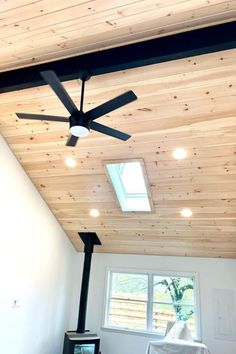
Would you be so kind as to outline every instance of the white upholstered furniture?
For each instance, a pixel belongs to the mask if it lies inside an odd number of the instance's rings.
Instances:
[[[200,343],[192,342],[184,340],[178,339],[163,339],[165,340],[149,342],[146,354],[210,354],[207,348],[204,344]]]
[[[151,341],[148,345],[146,354],[210,354],[208,348],[203,344],[194,342],[191,336],[189,329],[184,321],[177,321],[173,327],[169,331],[164,339],[159,341]]]

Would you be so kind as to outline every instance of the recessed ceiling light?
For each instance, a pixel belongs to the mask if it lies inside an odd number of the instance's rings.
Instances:
[[[177,148],[179,149],[176,149],[173,153],[174,158],[179,160],[182,159],[186,158],[187,154],[187,151],[186,150],[182,148]]]
[[[191,217],[192,215],[192,211],[190,209],[186,208],[181,211],[181,215],[184,217]]]
[[[98,217],[100,214],[98,210],[96,209],[91,209],[89,213],[90,215],[90,216],[94,217]]]
[[[77,164],[75,159],[70,157],[71,158],[67,158],[65,159],[65,163],[68,167],[73,168],[77,165],[75,164]]]

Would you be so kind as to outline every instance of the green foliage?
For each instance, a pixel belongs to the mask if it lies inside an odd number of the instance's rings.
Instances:
[[[172,300],[177,320],[183,320],[187,321],[191,316],[194,312],[193,310],[188,308],[188,306],[183,306],[183,299],[184,295],[187,290],[193,290],[193,282],[182,285],[181,282],[182,278],[178,278],[170,277],[170,278],[159,281],[154,284],[155,286],[158,285],[162,285],[166,287],[165,293],[166,292],[167,293],[168,292]]]

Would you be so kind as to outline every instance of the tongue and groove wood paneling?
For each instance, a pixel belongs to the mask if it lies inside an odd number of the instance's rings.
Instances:
[[[66,111],[50,89],[46,86],[1,95],[0,130],[15,154],[77,249],[83,250],[77,235],[77,231],[96,231],[104,245],[95,251],[102,252],[236,258],[236,58],[236,49],[223,52],[150,66],[94,77],[87,83],[85,101],[85,111],[129,89],[133,90],[139,96],[138,100],[100,119],[99,122],[132,134],[132,138],[125,143],[93,132],[86,138],[80,140],[76,148],[65,147],[65,142],[68,134],[67,125],[63,123],[50,123],[18,120],[14,112],[38,113],[67,115]],[[142,158],[145,162],[155,210],[155,213],[122,213],[118,206],[112,187],[109,183],[104,168],[104,160]],[[65,86],[72,97],[78,103],[80,88],[79,81],[65,82]],[[180,161],[173,160],[172,151],[179,147],[185,148],[188,153],[187,159]],[[66,167],[63,160],[71,155],[77,160],[77,166],[73,169]],[[193,216],[189,219],[183,219],[180,215],[180,210],[186,207],[192,208]],[[101,214],[98,218],[89,217],[90,208],[98,208]]]
[[[174,33],[234,20],[236,16],[236,1],[214,0],[109,0],[28,0],[6,1],[0,0],[0,44],[1,48],[0,65],[0,72],[20,67],[32,65],[41,62],[46,62],[83,53],[121,45],[127,43],[135,42]]]

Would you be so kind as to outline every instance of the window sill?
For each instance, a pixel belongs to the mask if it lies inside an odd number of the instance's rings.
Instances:
[[[129,329],[124,329],[112,327],[104,326],[100,328],[102,329],[100,330],[107,332],[120,333],[129,335],[133,335],[146,337],[151,338],[158,340],[162,340],[166,337],[164,335],[158,334],[151,332],[141,331],[137,331]],[[193,337],[194,342],[202,343],[202,340],[199,338]]]
[[[131,335],[142,336],[152,338],[154,338],[158,340],[164,339],[164,335],[154,333],[150,332],[142,331],[137,331],[129,329],[113,328],[115,327],[113,327],[104,326],[100,328],[104,331],[119,333]]]

